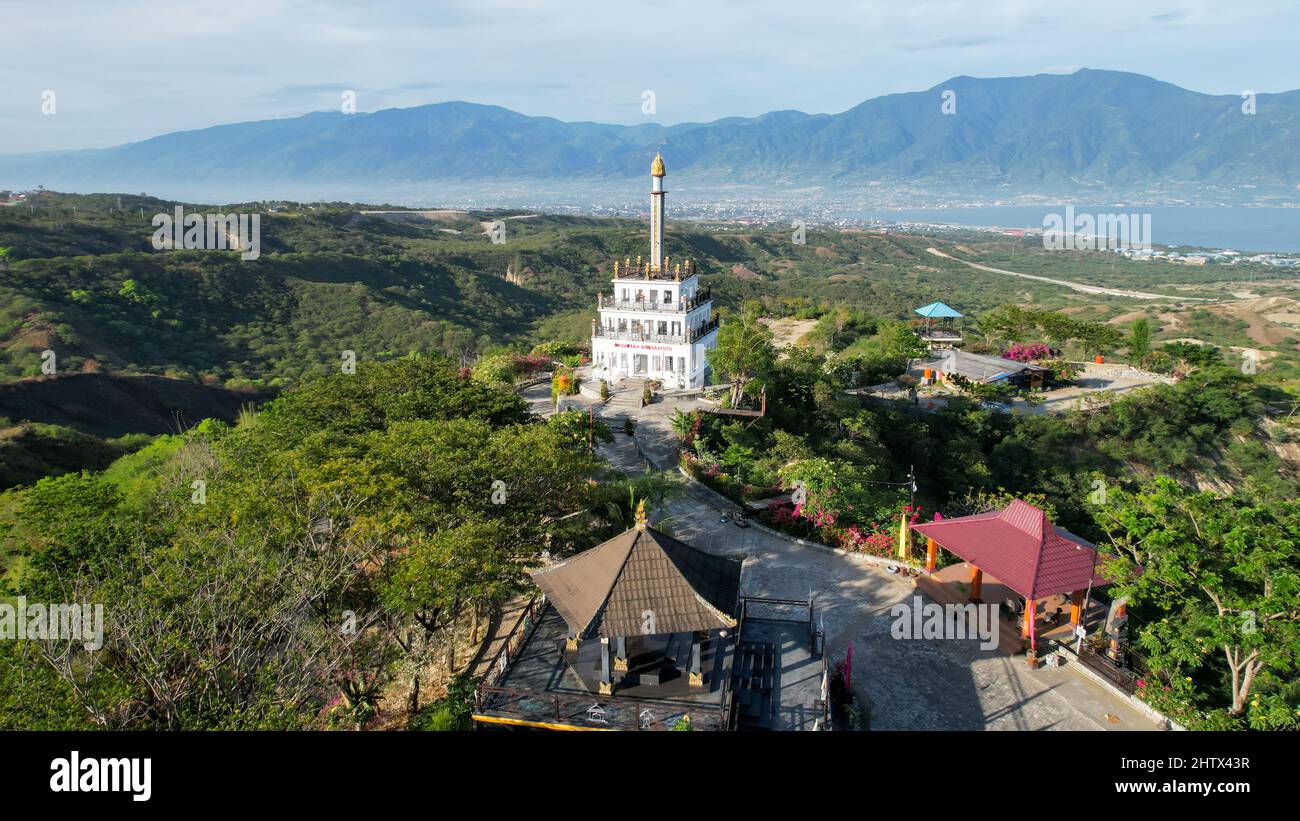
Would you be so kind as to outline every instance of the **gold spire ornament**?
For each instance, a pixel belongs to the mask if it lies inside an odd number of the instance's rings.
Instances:
[[[638,503],[635,513],[635,525],[637,530],[642,531],[646,530],[647,524],[647,516],[644,499],[641,499]]]
[[[664,177],[666,174],[665,166],[661,155],[657,152],[650,169],[650,175],[654,177]]]

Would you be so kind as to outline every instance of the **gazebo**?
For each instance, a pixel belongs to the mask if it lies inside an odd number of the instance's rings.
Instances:
[[[1035,659],[1035,617],[1038,601],[1059,595],[1070,595],[1070,626],[1072,630],[1079,625],[1086,605],[1085,597],[1092,586],[1110,583],[1098,573],[1101,554],[1092,543],[1051,523],[1043,511],[1017,498],[1001,510],[911,525],[912,529],[927,538],[927,571],[934,573],[940,545],[969,564],[969,602],[980,603],[986,574],[1024,599],[1024,618],[1021,635],[1028,639],[1031,664]]]
[[[926,319],[925,327],[918,331],[918,335],[932,349],[936,347],[948,347],[963,341],[961,335],[953,326],[953,319],[962,318],[962,314],[941,301],[936,301],[913,311]],[[941,320],[937,328],[933,323],[935,319]]]
[[[724,640],[736,629],[742,561],[708,554],[648,526],[643,502],[637,507],[635,527],[589,550],[553,566],[533,573],[532,577],[565,622],[568,632],[562,651],[567,663],[589,691],[607,695],[634,686],[643,697],[660,697],[667,692],[719,687],[728,672]]]

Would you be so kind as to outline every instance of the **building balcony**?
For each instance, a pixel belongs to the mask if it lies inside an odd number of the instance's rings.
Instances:
[[[697,271],[694,263],[689,259],[682,263],[667,264],[660,266],[653,266],[647,263],[642,263],[639,257],[635,262],[629,258],[620,262],[615,259],[613,275],[615,280],[625,279],[642,280],[657,280],[678,281],[696,275]]]
[[[624,330],[613,329],[600,325],[595,325],[593,329],[593,336],[598,338],[670,344],[681,344],[693,342],[703,339],[719,327],[719,320],[715,317],[696,329],[687,329],[684,334],[663,334],[647,330],[643,328],[632,328]]]
[[[649,311],[665,313],[687,313],[711,301],[711,289],[706,288],[699,291],[693,299],[683,299],[668,303],[653,301],[647,299],[635,300],[621,300],[598,295],[598,309],[606,309],[640,311]]]

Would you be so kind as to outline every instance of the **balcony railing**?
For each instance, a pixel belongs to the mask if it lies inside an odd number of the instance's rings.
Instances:
[[[718,317],[714,317],[707,322],[695,329],[687,329],[684,334],[663,334],[642,329],[631,329],[619,330],[600,325],[595,325],[593,331],[596,337],[634,341],[669,343],[685,343],[701,339],[719,327]]]
[[[694,261],[688,260],[684,263],[671,263],[656,267],[647,263],[643,264],[640,259],[633,261],[629,258],[621,262],[615,261],[614,279],[621,279],[662,280],[677,281],[696,275],[697,271]]]
[[[711,289],[706,288],[700,291],[692,299],[680,299],[675,302],[660,302],[647,299],[633,300],[620,300],[598,296],[598,308],[607,309],[686,313],[711,301]]]
[[[602,338],[634,341],[668,343],[684,343],[688,341],[686,334],[664,334],[632,330],[616,330],[597,325],[595,329],[595,336]]]

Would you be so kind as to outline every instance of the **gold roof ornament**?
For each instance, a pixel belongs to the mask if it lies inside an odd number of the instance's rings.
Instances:
[[[635,513],[635,525],[637,530],[644,531],[647,526],[647,516],[644,499],[641,499],[638,503]]]
[[[681,264],[677,263],[674,267],[674,276],[675,280],[680,281],[681,275]]]
[[[666,174],[665,165],[660,154],[657,152],[655,157],[651,164],[650,175],[654,177],[664,177]]]
[[[614,268],[614,274],[616,278],[619,274],[619,261],[615,260],[613,264]]]

